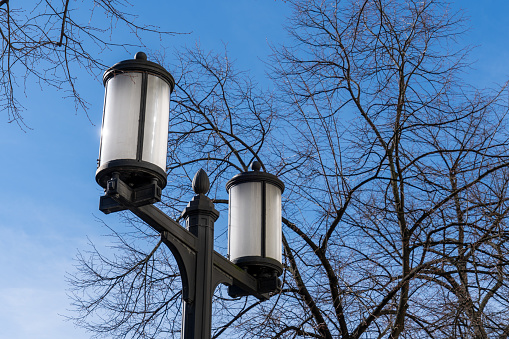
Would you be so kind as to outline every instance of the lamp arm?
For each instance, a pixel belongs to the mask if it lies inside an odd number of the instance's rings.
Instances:
[[[108,183],[105,195],[101,197],[100,210],[107,213],[128,209],[161,235],[163,241],[170,249],[176,260],[182,277],[184,300],[193,300],[192,296],[188,292],[194,288],[188,284],[195,280],[188,276],[196,271],[196,254],[198,250],[198,238],[155,206],[151,205],[138,206],[136,190],[134,190],[127,185],[118,177],[113,177]],[[252,295],[261,300],[269,300],[269,293],[258,293],[258,283],[257,279],[225,258],[217,252],[213,250],[213,268],[212,283],[214,288],[221,283],[233,287],[233,296]],[[147,196],[141,197],[146,202]]]

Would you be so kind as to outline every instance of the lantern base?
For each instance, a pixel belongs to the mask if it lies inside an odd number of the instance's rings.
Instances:
[[[244,257],[238,258],[232,261],[233,263],[242,268],[256,279],[258,283],[258,287],[257,291],[260,293],[274,293],[279,291],[281,287],[281,282],[279,278],[283,271],[283,267],[277,260],[270,258],[266,258],[254,256],[249,257]],[[229,286],[228,291],[229,296],[234,298],[249,295],[251,294],[236,286]]]
[[[254,276],[265,269],[269,269],[275,271],[278,277],[283,273],[283,267],[281,263],[275,259],[271,258],[256,256],[245,256],[243,257],[239,257],[231,260],[234,264],[246,270]]]
[[[96,172],[96,180],[98,184],[104,188],[106,188],[108,180],[112,179],[112,174],[115,172],[119,173],[119,178],[132,188],[137,188],[148,185],[155,179],[159,187],[162,189],[166,186],[167,182],[166,172],[159,167],[151,163],[144,161],[139,161],[131,159],[120,159],[106,162],[99,167]]]

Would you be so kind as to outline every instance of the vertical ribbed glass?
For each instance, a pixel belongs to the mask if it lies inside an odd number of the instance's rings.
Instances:
[[[142,160],[155,164],[165,172],[166,168],[169,112],[170,88],[167,82],[156,76],[150,75],[148,77],[144,133],[144,140],[143,145]]]
[[[262,182],[246,182],[231,187],[229,191],[229,245],[228,252],[231,260],[233,261],[237,258],[248,256],[261,256],[261,206]]]
[[[105,98],[103,118],[103,124],[101,134],[100,165],[112,160],[123,159],[136,159],[137,146],[138,140],[138,125],[141,95],[142,77],[141,73],[126,73],[116,75],[108,80],[105,87]]]
[[[273,258],[282,263],[282,223],[281,200],[281,189],[271,184],[267,183],[266,186],[266,257]]]

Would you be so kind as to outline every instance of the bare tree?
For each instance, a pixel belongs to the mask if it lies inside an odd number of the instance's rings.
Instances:
[[[278,87],[278,93],[260,92],[246,74],[236,72],[225,54],[215,55],[192,49],[177,56],[177,85],[171,117],[168,168],[169,184],[162,207],[176,217],[186,202],[190,179],[198,167],[205,167],[213,180],[211,194],[218,204],[227,203],[224,182],[246,167],[254,158],[262,162],[266,171],[279,175],[286,185],[284,196],[283,239],[285,267],[282,291],[264,304],[250,298],[232,300],[218,290],[215,303],[214,337],[271,338],[501,338],[509,337],[508,263],[509,159],[508,104],[500,95],[506,88],[477,90],[465,83],[461,73],[468,69],[468,51],[455,43],[464,30],[462,17],[441,0],[351,0],[347,1],[292,1],[296,11],[288,27],[295,44],[275,48],[270,71]],[[147,231],[126,215],[132,226],[139,228],[152,245],[138,251],[134,241],[124,241],[121,247],[133,253],[129,258],[118,257],[113,261],[96,253],[89,259],[80,256],[82,266],[72,281],[79,323],[101,336],[152,338],[178,334],[179,308],[168,309],[178,295],[178,281],[169,264],[167,253]],[[98,287],[100,293],[88,293]]]
[[[313,289],[315,298],[302,295],[312,313],[316,331],[323,337],[340,336],[344,338],[365,336],[390,337],[467,337],[486,338],[488,334],[508,335],[503,327],[495,328],[494,323],[507,325],[507,320],[494,310],[507,309],[501,289],[507,284],[502,248],[507,239],[504,229],[507,218],[507,103],[502,103],[498,92],[478,92],[462,83],[459,72],[464,69],[468,50],[456,50],[454,41],[463,28],[461,17],[453,15],[442,1],[357,1],[328,3],[318,2],[295,3],[296,15],[290,27],[296,44],[276,52],[278,78],[289,104],[300,118],[290,125],[299,131],[296,152],[305,162],[307,169],[295,177],[296,213],[307,199],[312,210],[303,212],[304,221],[286,222],[298,237],[285,248],[288,253],[300,242],[307,251],[299,256],[302,263],[311,266],[320,265],[323,278],[316,284],[303,282],[298,288]],[[323,283],[329,286],[325,306],[317,291]],[[499,218],[486,220],[490,208]],[[494,308],[492,313],[487,312],[487,304]]]
[[[67,0],[54,1],[50,0],[36,1],[27,4],[2,0],[0,4],[0,35],[1,41],[0,68],[0,108],[7,113],[7,121],[16,123],[22,128],[27,127],[22,117],[23,103],[20,98],[25,90],[27,83],[35,83],[42,87],[50,87],[65,91],[65,97],[73,98],[77,109],[87,112],[88,103],[79,90],[76,80],[76,69],[82,68],[94,76],[102,73],[106,67],[99,58],[100,52],[114,48],[124,48],[132,45],[121,42],[111,42],[111,36],[115,30],[128,31],[135,37],[132,41],[141,45],[140,34],[148,32],[161,35],[171,35],[175,33],[163,31],[158,27],[136,23],[137,16],[129,13],[128,8],[133,6],[127,1],[103,0],[82,2],[78,3]]]

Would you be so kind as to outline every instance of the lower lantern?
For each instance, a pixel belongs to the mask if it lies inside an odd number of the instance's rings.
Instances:
[[[246,270],[259,279],[266,277],[267,283],[271,285],[270,281],[277,281],[277,277],[283,273],[282,258],[282,224],[281,197],[285,184],[274,175],[260,171],[260,163],[254,162],[252,166],[253,171],[240,173],[232,178],[226,185],[229,196],[229,213],[228,246],[229,259],[235,264]]]

